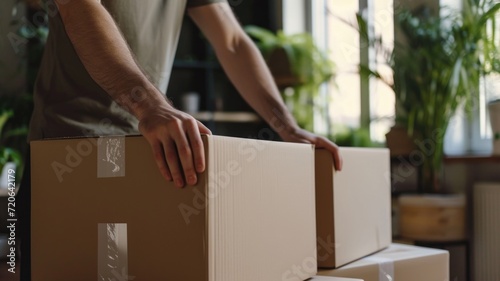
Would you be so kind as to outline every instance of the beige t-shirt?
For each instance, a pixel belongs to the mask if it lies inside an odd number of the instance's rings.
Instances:
[[[35,105],[30,127],[29,140],[63,137],[120,134],[136,134],[138,122],[136,118],[119,106],[88,74],[77,54],[66,32],[61,18],[53,2],[49,0],[46,5],[49,16],[49,34],[35,87],[34,96]],[[183,18],[186,7],[198,6],[227,0],[101,0],[102,4],[113,17],[140,65],[154,84],[164,93],[167,89]]]

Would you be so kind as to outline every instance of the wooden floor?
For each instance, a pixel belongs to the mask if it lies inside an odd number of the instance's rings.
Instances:
[[[0,259],[0,280],[3,281],[19,281],[19,266],[17,263],[16,268],[16,273],[14,274],[10,273],[8,270],[9,267],[5,259]]]

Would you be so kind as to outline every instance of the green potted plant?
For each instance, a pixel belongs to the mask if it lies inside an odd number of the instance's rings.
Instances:
[[[13,111],[9,110],[3,110],[0,114],[0,176],[4,170],[4,166],[8,165],[20,168],[22,167],[22,158],[21,154],[17,149],[13,147],[8,145],[8,139],[19,134],[24,133],[19,130],[9,130],[4,132],[4,128],[7,122],[13,115]],[[2,175],[1,178],[5,178]],[[2,185],[5,183],[1,183]]]
[[[360,128],[342,127],[333,135],[326,136],[330,139],[335,142],[338,146],[347,147],[377,147],[381,145],[372,141],[368,130],[364,128]]]
[[[266,29],[255,26],[246,26],[245,31],[252,37],[256,39],[256,43],[264,57],[269,67],[277,85],[282,91],[283,98],[292,111],[300,126],[309,130],[313,130],[313,122],[314,98],[318,96],[320,86],[334,77],[334,63],[328,58],[327,54],[318,48],[310,34],[306,33],[301,33],[288,35],[281,31],[274,33]]]
[[[47,15],[42,9],[40,0],[27,0],[22,2],[27,6],[21,6],[16,3],[13,7],[11,13],[10,25],[16,29],[16,34],[26,40],[26,49],[18,59],[26,63],[26,68],[17,70],[14,74],[19,76],[25,74],[26,87],[25,92],[19,91],[11,92],[0,86],[0,94],[2,97],[0,100],[0,174],[7,163],[15,165],[17,170],[16,177],[20,179],[23,169],[23,161],[28,149],[26,138],[28,131],[28,126],[33,108],[33,98],[32,94],[35,81],[37,75],[46,41],[48,36]],[[22,7],[25,8],[27,14],[36,14],[38,20],[36,23],[31,21],[27,22],[25,18],[17,10]],[[1,64],[0,67],[8,67]]]
[[[490,0],[479,1],[473,0],[465,0],[463,12],[445,9],[445,16],[434,17],[424,8],[413,11],[403,11],[397,17],[397,22],[406,38],[406,43],[395,42],[394,52],[385,52],[386,59],[393,71],[392,81],[366,66],[360,67],[362,73],[380,78],[393,88],[396,98],[396,121],[406,127],[408,134],[414,143],[421,144],[412,152],[422,168],[419,181],[421,191],[434,192],[441,190],[440,174],[442,166],[444,136],[450,120],[460,107],[464,106],[467,112],[471,112],[473,104],[478,101],[478,96],[480,77],[488,72],[499,71],[498,47],[488,35],[487,29],[491,27],[500,8],[500,4]],[[358,15],[359,33],[372,45],[381,46],[381,38],[370,38],[367,33],[368,27],[362,17]]]
[[[399,197],[400,228],[399,232],[402,237],[424,241],[458,241],[466,239],[465,207],[466,201],[464,194],[445,194],[441,177],[444,137],[451,117],[463,106],[468,113],[478,101],[479,82],[482,75],[499,71],[498,48],[494,39],[488,36],[488,28],[493,28],[500,5],[491,0],[464,0],[464,11],[454,11],[445,7],[440,17],[433,16],[425,7],[412,11],[404,11],[398,14],[395,22],[405,36],[405,42],[395,42],[393,51],[384,50],[381,38],[370,38],[367,24],[360,15],[358,18],[360,35],[372,45],[382,51],[387,62],[393,70],[393,77],[385,77],[366,66],[359,67],[363,75],[372,75],[383,80],[393,89],[396,99],[396,124],[403,128],[404,136],[408,136],[410,149],[407,155],[415,166],[419,169],[418,176],[419,191],[427,194],[407,195]]]

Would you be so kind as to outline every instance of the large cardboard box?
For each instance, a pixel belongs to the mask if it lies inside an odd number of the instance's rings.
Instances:
[[[389,281],[393,280],[414,281],[445,281],[449,280],[449,251],[393,243],[387,248],[375,254],[366,257],[342,267],[338,269],[330,270],[323,270],[319,271],[318,275],[342,277],[355,278],[360,278],[366,281]]]
[[[318,265],[323,268],[336,268],[389,246],[392,240],[391,223],[390,162],[389,150],[384,148],[350,148],[342,147],[340,151],[344,160],[342,172],[335,172],[331,153],[323,149],[317,149],[315,154],[316,176],[316,196]]]
[[[32,159],[32,281],[76,280],[111,280],[256,281],[274,281],[286,278],[293,280],[303,280],[316,275],[317,267],[315,259],[316,248],[314,184],[314,150],[312,145],[261,141],[214,136],[203,136],[205,147],[207,167],[196,186],[179,189],[163,179],[154,161],[149,144],[142,136],[128,137],[85,138],[36,141],[31,143]]]

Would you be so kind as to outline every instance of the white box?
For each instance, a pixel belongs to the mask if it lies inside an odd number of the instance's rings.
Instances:
[[[449,281],[449,251],[420,247],[393,243],[388,248],[379,252],[356,261],[337,269],[331,270],[320,270],[317,275],[354,278],[360,278],[366,281],[388,281],[392,280],[413,281]]]
[[[207,167],[196,186],[179,189],[163,179],[154,161],[150,146],[142,136],[115,138],[84,138],[35,141],[31,143],[32,169],[32,281],[73,280],[95,280],[99,277],[132,280],[237,281],[271,281],[282,280],[284,276],[294,277],[297,267],[304,279],[317,275],[316,254],[313,146],[306,144],[261,141],[214,136],[203,136]]]
[[[323,268],[335,268],[341,266],[389,246],[392,240],[391,220],[390,167],[390,161],[389,150],[384,148],[348,148],[342,147],[340,151],[344,161],[342,172],[334,172],[332,154],[324,149],[317,149],[315,154],[316,186],[316,200],[318,248],[318,265]]]

